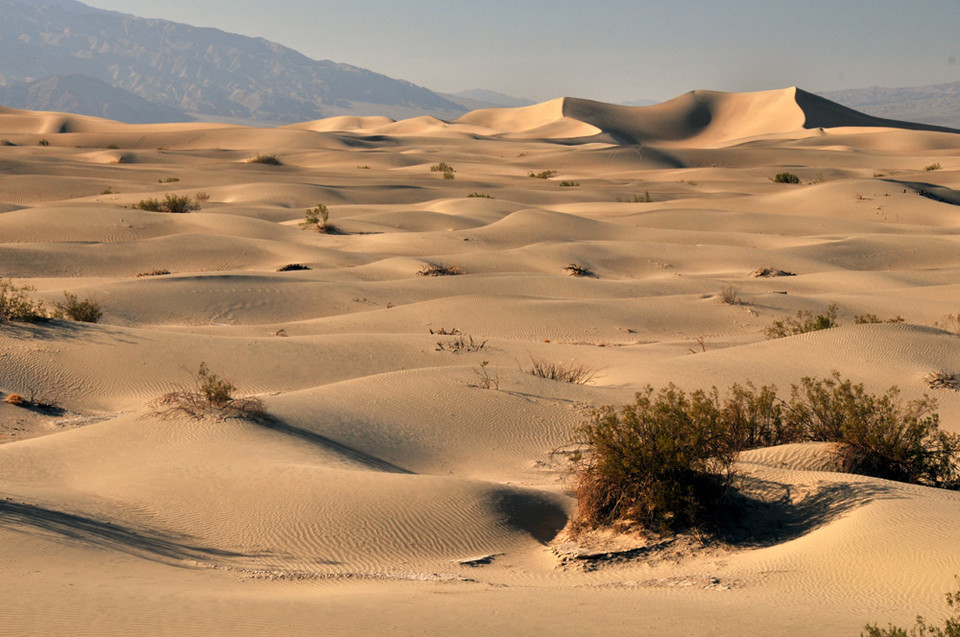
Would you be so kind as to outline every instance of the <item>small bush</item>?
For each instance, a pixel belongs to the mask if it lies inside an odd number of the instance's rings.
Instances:
[[[182,413],[196,419],[200,419],[209,414],[219,418],[234,417],[257,420],[264,417],[263,402],[258,398],[253,397],[237,398],[232,395],[236,389],[233,384],[211,373],[206,363],[201,362],[198,371],[194,376],[194,388],[175,391],[162,396],[150,404],[154,414],[162,418],[170,418]]]
[[[173,194],[167,194],[162,201],[154,198],[150,198],[143,200],[132,206],[133,208],[153,212],[182,213],[186,213],[200,209],[199,204],[192,202],[190,197],[185,195],[181,196]]]
[[[738,288],[732,285],[722,287],[720,294],[720,299],[722,303],[730,305],[739,305],[743,303],[742,299],[738,295],[739,291]]]
[[[283,165],[282,161],[275,155],[270,154],[266,155],[258,153],[256,155],[245,160],[246,163],[257,164],[261,164],[275,166],[279,166]]]
[[[154,270],[137,273],[135,277],[139,278],[153,276],[159,276],[172,274],[169,270],[165,269],[154,269]]]
[[[44,147],[49,146],[50,142],[45,138],[42,138],[38,140],[37,144]]]
[[[592,271],[588,267],[575,263],[571,263],[564,268],[568,275],[579,277],[593,277],[594,275]]]
[[[579,187],[580,183],[576,181],[572,181],[564,180],[558,184],[562,187]]]
[[[177,177],[167,177],[169,178],[162,179],[158,179],[158,183],[173,183],[178,182],[181,180]]]
[[[459,329],[455,328],[439,328],[435,330],[431,328],[428,332],[432,335],[461,335],[462,333]]]
[[[450,266],[442,264],[429,263],[422,266],[417,273],[418,276],[431,276],[429,277],[460,275],[465,273],[463,269],[457,266]]]
[[[796,276],[796,273],[767,267],[762,267],[750,273],[750,276],[757,278],[777,277],[792,276]]]
[[[827,309],[826,313],[815,315],[808,311],[798,311],[795,318],[787,317],[776,321],[764,331],[767,338],[778,338],[831,328],[838,326],[836,319],[838,308],[835,304],[830,304]]]
[[[924,170],[927,171],[932,171],[941,170],[942,167],[940,163],[935,163],[925,166]]]
[[[435,351],[445,351],[456,354],[462,352],[479,352],[485,348],[487,341],[479,341],[468,335],[467,337],[461,336],[449,342],[438,341]]]
[[[775,175],[773,179],[774,182],[777,183],[800,184],[800,180],[798,176],[794,174],[787,172],[782,172]]]
[[[467,195],[467,198],[480,198],[495,199],[492,195],[482,192],[475,192]]]
[[[545,379],[582,385],[587,383],[597,375],[591,368],[579,363],[548,362],[543,359],[531,357],[531,369],[527,371],[533,375]]]
[[[0,279],[0,321],[4,320],[31,323],[43,322],[49,320],[49,313],[42,301],[31,300],[27,294],[36,290],[30,286],[17,287],[10,280]]]
[[[202,203],[209,201],[210,197],[209,193],[205,192],[198,192],[194,194],[194,198],[197,202]]]
[[[489,369],[489,361],[482,361],[479,367],[472,370],[479,380],[475,386],[485,389],[490,389],[499,390],[501,375],[491,373]]]
[[[445,162],[440,162],[429,167],[431,172],[452,173],[456,172],[454,168],[450,165]]]
[[[648,190],[645,190],[643,196],[635,194],[634,197],[634,202],[637,203],[639,202],[648,203],[652,202],[652,198]]]
[[[329,216],[329,211],[326,205],[322,203],[318,203],[316,207],[306,210],[304,220],[300,225],[304,228],[311,228],[321,233],[328,233],[332,230],[332,226],[328,224]]]
[[[5,402],[11,405],[21,407],[29,406],[29,402],[21,394],[11,393],[6,397]]]
[[[926,376],[925,379],[929,387],[933,389],[948,389],[960,391],[960,374],[956,373],[952,373],[941,370],[941,371],[931,373]]]
[[[296,263],[292,263],[281,266],[277,270],[277,272],[297,271],[301,271],[310,270],[310,267],[302,264]]]
[[[528,177],[533,178],[544,179],[548,179],[556,175],[558,173],[554,170],[546,170],[538,172],[531,171],[528,173]]]
[[[98,323],[103,313],[100,304],[87,298],[81,301],[76,295],[64,291],[65,301],[56,304],[56,313],[78,322]]]
[[[108,195],[113,194],[113,193],[112,189],[108,188],[107,188],[100,192],[101,195]]]

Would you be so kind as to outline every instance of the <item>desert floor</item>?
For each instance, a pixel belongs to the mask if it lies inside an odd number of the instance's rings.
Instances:
[[[960,370],[960,339],[943,318],[960,310],[960,134],[875,126],[804,128],[813,108],[788,91],[710,97],[708,121],[687,116],[683,102],[638,111],[563,99],[529,108],[475,112],[451,124],[431,119],[337,118],[270,130],[206,124],[134,126],[62,114],[0,110],[0,276],[36,288],[35,297],[55,304],[66,291],[101,303],[101,323],[0,324],[0,397],[15,392],[60,405],[55,414],[0,403],[0,634],[334,635],[856,635],[867,621],[910,623],[917,613],[938,619],[960,568],[960,493],[832,472],[823,445],[793,445],[744,453],[741,472],[778,511],[753,541],[739,545],[682,543],[596,562],[559,559],[551,543],[576,509],[561,450],[591,406],[627,403],[644,385],[706,388],[748,381],[781,387],[835,370],[877,392],[897,384],[906,398],[936,395],[943,428],[960,432],[960,392],[928,388],[927,373]],[[272,420],[159,418],[147,404],[189,383],[201,362],[265,404]],[[821,312],[837,304],[841,327],[769,341],[763,332],[773,321],[801,310]],[[533,359],[584,366],[596,374],[585,386],[548,380],[528,374]],[[184,215],[133,209],[144,198],[200,194],[202,209]],[[306,208],[327,204],[335,234],[300,228]],[[429,263],[461,269],[459,276],[418,276]],[[868,313],[904,323],[854,324],[854,316]],[[278,156],[282,166],[246,162],[258,153]],[[800,185],[772,182],[784,170],[800,176]],[[430,333],[457,329],[468,347],[454,352],[457,337]],[[430,168],[441,161],[455,168],[452,180]],[[797,276],[754,277],[762,266]],[[482,362],[500,387],[483,388]],[[568,275],[569,264],[581,265],[589,276]],[[740,302],[721,302],[731,286]],[[278,272],[292,262],[310,269]]]

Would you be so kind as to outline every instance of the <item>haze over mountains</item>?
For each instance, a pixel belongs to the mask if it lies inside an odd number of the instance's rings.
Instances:
[[[400,119],[428,114],[451,121],[472,110],[500,107],[525,107],[533,101],[483,89],[443,94],[355,66],[314,60],[280,44],[225,32],[93,8],[75,0],[0,0],[0,104],[16,108],[68,112],[103,117],[129,123],[182,122],[195,119],[253,124],[294,123],[341,115],[378,115]],[[871,88],[819,93],[823,97],[874,116],[960,128],[960,82],[909,88]],[[624,102],[625,106],[647,106],[657,103],[647,98]]]
[[[374,114],[402,117],[430,112],[455,117],[467,109],[425,88],[350,65],[314,60],[283,46],[261,39],[92,8],[74,0],[0,0],[0,84],[36,81],[53,75],[84,74],[150,101],[204,119],[216,118],[273,122],[295,122],[342,114]],[[29,107],[45,106],[35,102]]]

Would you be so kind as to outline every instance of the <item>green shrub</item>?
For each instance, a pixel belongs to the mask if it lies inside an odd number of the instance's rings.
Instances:
[[[482,198],[495,199],[492,195],[482,192],[475,192],[467,195],[467,198]]]
[[[49,320],[49,313],[42,301],[31,300],[26,293],[34,292],[35,288],[29,286],[17,287],[10,280],[0,279],[0,321],[4,320],[31,323],[43,322]]]
[[[319,202],[315,208],[305,210],[305,219],[300,225],[304,228],[311,228],[321,233],[327,233],[331,231],[333,227],[328,224],[329,216],[329,211],[326,205]]]
[[[445,162],[440,162],[435,164],[430,167],[431,172],[452,173],[456,172],[454,168],[450,165]]]
[[[698,390],[689,396],[672,384],[656,393],[650,386],[637,394],[634,403],[617,410],[609,406],[595,410],[575,431],[576,442],[583,446],[584,451],[573,456],[579,512],[573,524],[575,531],[622,523],[635,523],[660,530],[677,530],[693,526],[709,525],[726,501],[734,479],[734,464],[740,447],[722,417],[716,396]]]
[[[562,187],[578,187],[580,186],[580,182],[574,181],[563,180],[558,184]]]
[[[198,371],[194,376],[194,387],[165,394],[150,404],[154,414],[163,418],[169,418],[181,413],[196,419],[200,419],[209,414],[219,418],[234,417],[257,420],[265,417],[262,400],[255,397],[234,397],[233,392],[237,389],[233,384],[211,373],[205,362],[201,362]]]
[[[800,180],[798,176],[794,174],[787,172],[783,172],[775,175],[773,179],[774,183],[780,183],[799,184]]]
[[[925,171],[932,171],[941,170],[942,167],[940,163],[934,163],[929,165],[925,166]]]
[[[867,324],[890,323],[901,323],[905,320],[902,316],[898,316],[881,320],[877,315],[868,313],[861,315],[856,315],[854,319],[854,324]]]
[[[65,301],[56,304],[56,311],[58,316],[65,316],[72,320],[82,322],[97,323],[103,315],[100,304],[88,298],[81,300],[75,295],[64,291]]]
[[[815,315],[808,311],[797,311],[796,318],[786,317],[776,321],[765,330],[766,338],[778,338],[831,328],[839,325],[836,320],[838,308],[835,304],[830,304],[827,309],[826,313]]]
[[[45,146],[43,147],[49,146],[50,142],[45,138],[41,138],[37,142],[39,146]]]
[[[192,202],[190,197],[185,195],[181,196],[173,194],[167,194],[162,201],[154,198],[150,198],[143,200],[132,206],[133,208],[153,212],[184,213],[200,209],[199,204]]]

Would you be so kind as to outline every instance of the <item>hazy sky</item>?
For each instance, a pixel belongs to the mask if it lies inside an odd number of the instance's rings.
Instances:
[[[656,0],[552,0],[201,0],[82,0],[92,6],[261,37],[281,43],[313,58],[352,64],[446,93],[481,87],[539,101],[561,96],[576,96],[615,102],[644,98],[663,100],[694,89],[753,91],[796,85],[814,91],[875,86],[912,86],[960,80],[960,0]]]

